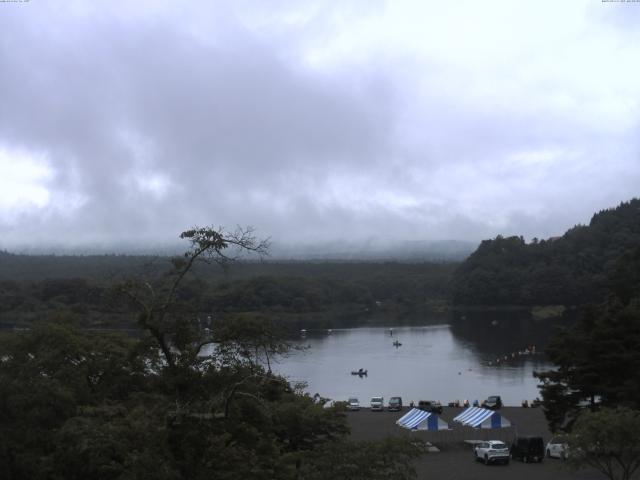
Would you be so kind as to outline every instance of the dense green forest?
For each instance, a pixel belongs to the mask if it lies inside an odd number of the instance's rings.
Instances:
[[[446,263],[354,262],[238,262],[225,269],[206,264],[194,266],[193,274],[180,285],[178,299],[189,306],[193,314],[201,316],[248,312],[259,312],[283,319],[292,324],[311,324],[328,327],[371,321],[382,315],[404,319],[421,314],[440,311],[448,303],[450,279],[456,264]],[[112,285],[125,278],[146,276],[157,277],[172,264],[168,257],[114,256],[33,256],[15,255],[4,252],[0,256],[0,323],[6,325],[27,325],[54,312],[77,315],[87,327],[131,327],[131,317],[112,293]]]
[[[452,285],[452,302],[459,305],[579,305],[601,302],[607,296],[609,282],[624,264],[624,257],[640,247],[640,199],[634,199],[615,208],[601,211],[595,214],[587,226],[579,225],[567,231],[562,237],[545,240],[533,239],[529,244],[521,237],[498,237],[493,240],[485,240],[471,256],[460,265],[453,276]]]
[[[617,260],[607,283],[607,296],[605,301],[586,307],[578,320],[573,324],[558,331],[545,351],[556,368],[535,374],[543,383],[540,390],[544,400],[545,412],[552,430],[570,430],[573,423],[586,408],[595,411],[603,407],[617,408],[621,406],[640,411],[640,352],[638,348],[640,341],[640,247]]]

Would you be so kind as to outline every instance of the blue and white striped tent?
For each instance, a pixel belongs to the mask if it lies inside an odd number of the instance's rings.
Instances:
[[[488,429],[493,428],[502,428],[511,426],[511,422],[502,416],[499,412],[478,407],[471,407],[466,409],[452,420],[475,428],[484,428]]]
[[[436,431],[449,429],[449,425],[444,421],[434,414],[414,408],[412,409],[406,414],[396,421],[396,424],[404,428],[415,430],[423,430]]]

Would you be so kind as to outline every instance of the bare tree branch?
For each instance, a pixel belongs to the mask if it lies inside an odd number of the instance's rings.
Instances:
[[[173,270],[169,272],[173,278],[165,288],[156,289],[149,280],[127,282],[120,287],[120,291],[124,293],[139,312],[138,324],[152,335],[158,343],[168,365],[172,367],[176,365],[176,357],[188,356],[190,362],[196,361],[199,352],[210,340],[205,343],[197,342],[189,347],[190,352],[176,351],[176,345],[170,345],[168,335],[174,335],[178,332],[167,331],[166,318],[176,304],[176,295],[183,281],[198,261],[212,261],[225,265],[237,260],[242,252],[253,253],[263,256],[268,254],[269,240],[257,240],[252,227],[238,227],[232,232],[227,232],[221,227],[194,227],[181,233],[180,238],[188,241],[190,246],[183,256],[173,259]],[[231,257],[225,253],[229,247],[235,248],[239,254]],[[143,300],[139,294],[141,289],[145,289],[148,299]]]

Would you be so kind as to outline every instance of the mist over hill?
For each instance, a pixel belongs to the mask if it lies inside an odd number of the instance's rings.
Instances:
[[[363,261],[438,261],[456,262],[461,261],[470,255],[477,246],[476,242],[453,240],[434,241],[424,240],[394,242],[375,240],[347,242],[337,241],[312,244],[290,244],[273,242],[269,258],[276,260],[320,261],[324,260]]]
[[[289,243],[275,240],[270,242],[270,247],[266,261],[391,261],[435,261],[458,262],[470,255],[477,246],[478,242],[458,240],[432,240],[394,241],[375,239],[364,240],[344,241],[340,240],[312,243]],[[186,245],[178,241],[152,244],[128,243],[98,243],[90,245],[57,244],[53,243],[38,246],[6,247],[1,252],[17,255],[36,256],[101,256],[106,255],[129,256],[158,256],[167,257],[182,254]],[[243,260],[256,260],[252,256],[242,255]]]

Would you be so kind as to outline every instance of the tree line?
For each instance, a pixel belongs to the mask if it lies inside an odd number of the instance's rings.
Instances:
[[[623,258],[640,247],[640,199],[633,199],[612,209],[604,210],[595,214],[588,225],[578,225],[569,230],[561,237],[539,240],[535,238],[528,243],[521,237],[501,237],[483,241],[474,253],[457,268],[452,279],[452,302],[459,305],[582,305],[599,302],[605,299],[608,292],[609,284],[623,266]]]
[[[388,262],[360,264],[273,264],[261,267],[256,264],[238,263],[225,274],[215,270],[209,265],[194,265],[192,274],[180,283],[175,300],[191,310],[194,316],[221,315],[256,312],[295,321],[321,322],[323,326],[333,327],[365,319],[377,313],[396,313],[421,309],[439,308],[448,302],[448,283],[455,265],[434,263],[408,264]],[[110,279],[99,277],[55,277],[33,280],[0,280],[0,321],[6,325],[28,325],[51,314],[62,313],[78,317],[87,327],[135,327],[119,299],[113,295],[112,284],[130,277],[160,278],[164,270],[172,267],[168,258],[148,258],[140,263],[141,257],[130,257],[131,264]]]
[[[552,431],[565,433],[569,463],[579,467],[586,465],[593,467],[612,480],[632,478],[640,467],[640,339],[640,248],[636,248],[614,261],[607,279],[605,299],[584,307],[582,314],[576,323],[557,332],[546,349],[547,356],[554,363],[555,369],[535,373],[542,383],[540,387],[545,415]]]

